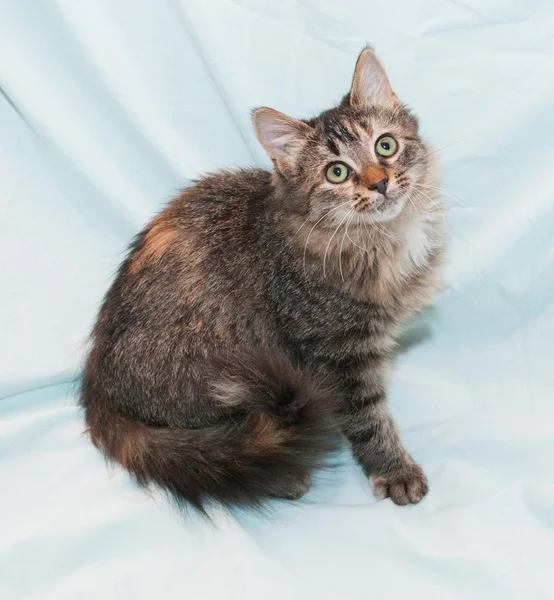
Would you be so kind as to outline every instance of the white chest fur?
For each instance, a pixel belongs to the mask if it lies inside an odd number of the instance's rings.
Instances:
[[[403,236],[403,243],[398,250],[398,254],[397,272],[402,278],[410,276],[419,270],[423,269],[427,264],[432,250],[437,247],[440,242],[437,233],[437,224],[432,216],[426,215],[418,215],[413,217],[406,226]]]

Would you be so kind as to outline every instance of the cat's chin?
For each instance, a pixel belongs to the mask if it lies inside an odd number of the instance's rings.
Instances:
[[[369,214],[372,221],[382,222],[389,221],[400,215],[406,203],[406,197],[401,197],[394,200],[389,200],[380,207]]]

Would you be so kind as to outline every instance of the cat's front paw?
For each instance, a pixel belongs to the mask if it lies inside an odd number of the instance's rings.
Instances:
[[[428,486],[427,479],[420,466],[414,463],[403,466],[397,470],[385,476],[381,475],[376,475],[370,476],[370,481],[376,498],[380,500],[390,497],[395,504],[404,506],[410,503],[415,504],[419,502],[428,492]]]
[[[274,493],[273,496],[279,498],[289,500],[299,500],[309,491],[312,482],[310,474],[307,474],[296,481],[288,482],[284,489]]]

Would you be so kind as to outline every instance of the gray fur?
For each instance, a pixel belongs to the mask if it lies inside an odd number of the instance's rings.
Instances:
[[[435,166],[429,148],[419,136],[417,120],[391,93],[381,91],[378,106],[365,97],[360,105],[351,105],[348,95],[340,106],[304,123],[266,108],[253,113],[257,132],[275,165],[273,174],[263,170],[223,171],[206,177],[182,193],[139,235],[104,302],[93,335],[93,345],[85,373],[82,401],[93,440],[109,457],[122,463],[143,483],[153,481],[200,506],[205,497],[244,502],[274,495],[297,498],[308,488],[311,470],[321,464],[321,455],[331,447],[323,441],[337,427],[343,430],[379,498],[389,496],[398,504],[419,501],[427,491],[426,477],[405,449],[386,405],[385,377],[393,355],[395,337],[402,320],[433,299],[442,256],[443,234]],[[325,180],[325,168],[338,157],[354,166],[350,179],[337,186]],[[384,133],[398,138],[399,153],[389,160],[375,155],[375,140]],[[387,175],[389,186],[384,198],[370,185],[374,173]],[[364,62],[378,69],[380,64],[373,58]]]

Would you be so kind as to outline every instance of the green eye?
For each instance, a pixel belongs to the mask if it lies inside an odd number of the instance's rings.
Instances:
[[[329,182],[337,184],[346,181],[350,174],[350,169],[345,163],[337,162],[332,164],[327,168],[326,173],[326,177]]]
[[[389,136],[382,136],[376,143],[375,149],[377,154],[385,157],[389,157],[395,154],[398,148],[398,145],[395,139]]]

